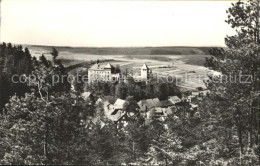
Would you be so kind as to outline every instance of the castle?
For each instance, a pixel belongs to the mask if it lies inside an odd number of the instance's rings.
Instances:
[[[90,83],[96,81],[102,81],[106,82],[115,81],[119,81],[120,77],[120,75],[119,73],[115,74],[112,73],[112,67],[110,63],[106,64],[108,65],[103,66],[98,63],[97,63],[92,66],[92,67],[88,69],[88,82]],[[145,63],[142,67],[133,67],[133,74],[132,76],[136,82],[145,81],[146,81],[150,78],[151,72],[151,71]]]
[[[112,74],[112,70],[111,72],[112,67],[109,62],[107,65],[103,66],[102,66],[98,63],[97,63],[92,66],[92,67],[88,69],[88,82],[90,83],[96,81],[106,81],[104,82],[113,81],[118,81],[120,76],[119,73],[115,74]]]

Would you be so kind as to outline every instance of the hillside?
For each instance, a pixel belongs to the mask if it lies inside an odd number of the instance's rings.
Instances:
[[[63,51],[77,54],[80,53],[96,55],[207,55],[210,53],[208,52],[211,47],[55,47],[57,50],[63,52]],[[46,51],[47,52],[51,50],[51,46],[47,46],[27,45],[23,45],[31,50],[37,50]]]

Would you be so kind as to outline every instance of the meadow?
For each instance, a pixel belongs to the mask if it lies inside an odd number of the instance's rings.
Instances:
[[[121,71],[131,71],[133,67],[142,66],[145,62],[154,74],[170,78],[174,77],[179,80],[178,85],[182,90],[194,90],[199,87],[206,88],[203,81],[208,78],[208,74],[214,72],[204,67],[205,58],[209,56],[208,52],[209,48],[205,47],[155,47],[133,48],[87,48],[81,47],[77,48],[73,47],[55,47],[59,52],[59,58],[63,63],[65,67],[76,66],[77,68],[73,70],[80,70],[84,66],[84,62],[96,61],[98,58],[99,60],[110,59],[113,61],[109,62],[113,65],[120,65]],[[31,52],[32,56],[38,57],[44,54],[47,58],[51,58],[50,52],[52,47],[46,46],[33,46],[27,45]]]

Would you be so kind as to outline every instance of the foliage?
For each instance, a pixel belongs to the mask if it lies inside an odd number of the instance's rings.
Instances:
[[[29,90],[23,78],[19,82],[19,76],[25,74],[29,74],[32,70],[33,67],[32,64],[31,56],[29,50],[26,48],[23,50],[22,46],[13,46],[13,45],[9,43],[9,44],[4,43],[0,45],[0,107],[1,113],[5,103],[9,100],[9,96],[10,96],[16,93],[16,94],[20,96],[22,95]],[[17,75],[17,77],[12,77],[13,75]],[[17,82],[19,83],[13,83],[15,82],[13,81]]]
[[[260,134],[259,109],[259,76],[260,46],[259,31],[260,27],[259,20],[259,0],[251,0],[247,2],[240,1],[232,4],[232,7],[227,10],[228,16],[227,23],[236,30],[237,34],[233,36],[228,36],[225,40],[228,47],[227,50],[215,48],[210,51],[212,57],[205,60],[208,68],[221,72],[221,76],[212,76],[206,83],[207,87],[211,90],[212,96],[218,105],[219,108],[224,107],[222,110],[220,109],[213,113],[216,115],[222,118],[216,120],[219,126],[228,129],[229,136],[230,140],[235,142],[234,146],[239,149],[240,153],[234,153],[228,158],[241,158],[235,161],[239,161],[240,165],[248,165],[253,159],[255,162],[255,156],[251,154],[251,158],[247,158],[241,157],[247,154],[248,150],[260,156],[255,148],[259,143]],[[228,146],[228,141],[223,145]],[[234,141],[234,137],[239,140]]]

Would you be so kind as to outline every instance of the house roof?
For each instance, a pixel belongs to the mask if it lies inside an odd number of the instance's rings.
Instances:
[[[161,103],[159,99],[158,98],[154,98],[152,99],[142,100],[137,103],[140,108],[141,108],[145,105],[146,106],[150,109],[150,108],[159,107],[161,106]]]
[[[140,100],[137,104],[140,106],[145,105],[146,104],[146,100]]]
[[[203,90],[205,91],[201,91],[199,92],[205,96],[210,93],[210,90]]]
[[[161,108],[162,107],[167,107],[175,105],[174,104],[168,100],[163,100],[165,101],[160,101]]]
[[[160,115],[165,116],[173,114],[173,112],[172,108],[164,108],[156,107],[155,110],[156,115],[157,114],[162,114]]]
[[[86,123],[85,128],[90,127],[90,125],[98,125],[100,128],[101,130],[106,124],[101,120],[100,119],[100,118],[89,116],[87,116],[85,122]]]
[[[192,92],[192,96],[198,96],[200,92]]]
[[[71,97],[75,99],[77,98],[77,95],[73,93],[70,93]]]
[[[173,114],[173,110],[176,108],[166,108],[165,110],[165,114],[168,115],[172,115]]]
[[[117,121],[121,119],[126,113],[125,111],[121,110],[115,110],[114,107],[109,107],[109,105],[112,105],[108,103],[104,105],[104,111],[107,118],[113,121]]]
[[[181,101],[181,99],[177,96],[170,96],[169,99],[169,101],[173,103],[174,104],[182,102]]]
[[[190,104],[191,108],[197,108],[199,106],[195,104]]]
[[[192,96],[190,97],[189,98],[192,103],[198,102],[199,101],[198,97],[194,96]]]
[[[114,104],[114,109],[121,109],[121,111],[124,107],[124,103],[125,105],[126,101],[121,99],[117,99],[115,103]]]
[[[81,97],[85,100],[87,100],[90,96],[92,93],[90,92],[85,92],[81,94]]]
[[[110,115],[109,118],[110,119],[113,121],[118,121],[119,120],[126,114],[125,111],[120,110],[114,115]]]
[[[158,98],[154,98],[152,99],[155,107],[161,106],[160,105],[160,100]]]
[[[99,125],[101,129],[106,125],[102,120],[99,119],[101,118],[93,118],[92,121],[93,124],[98,125]]]
[[[140,108],[139,111],[146,111],[146,107],[148,107],[143,103],[147,102],[144,100],[140,100],[137,104],[139,107]]]
[[[158,113],[163,114],[164,113],[163,108],[157,107],[155,107],[155,113]]]
[[[147,99],[145,103],[144,104],[149,108],[153,108],[154,107],[154,103],[153,103],[152,99]]]

